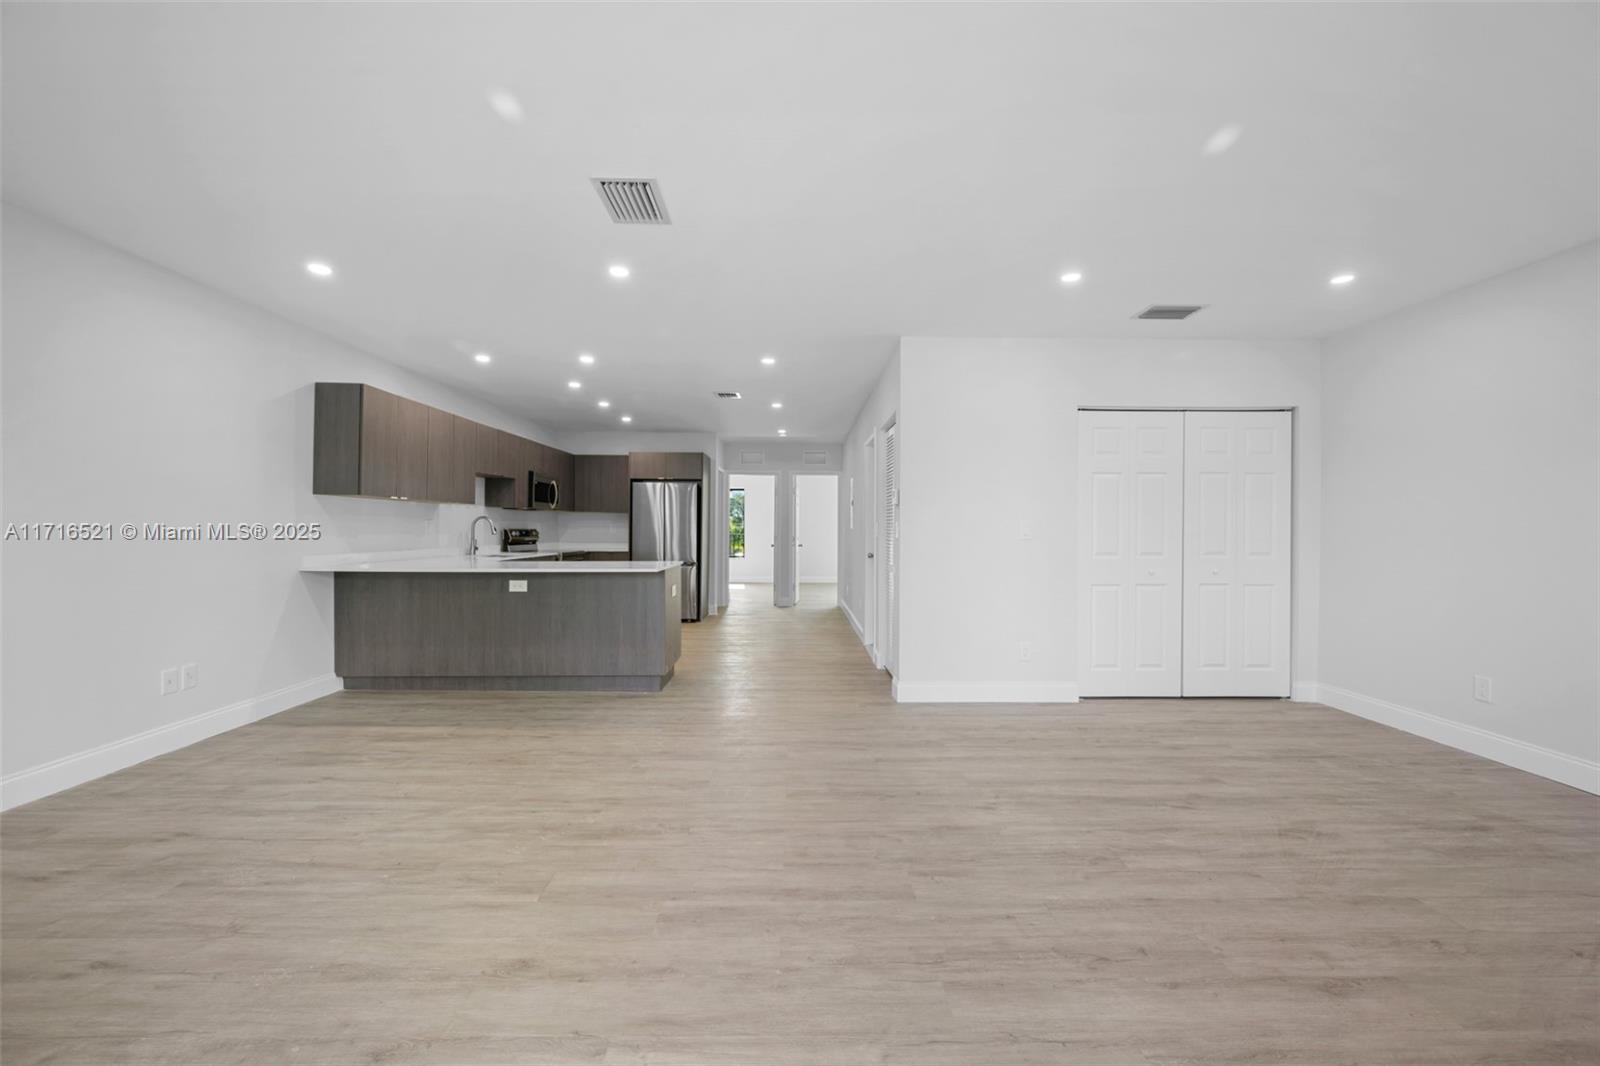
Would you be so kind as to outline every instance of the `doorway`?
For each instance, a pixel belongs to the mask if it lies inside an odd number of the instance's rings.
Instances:
[[[1086,697],[1145,696],[1290,697],[1292,417],[1288,410],[1079,410],[1078,501],[1078,668],[1080,694]]]
[[[839,510],[839,483],[838,474],[795,474],[795,573],[799,587],[795,602],[815,606],[837,606]]]
[[[727,566],[730,591],[738,591],[741,586],[771,586],[774,580],[775,547],[776,477],[769,474],[729,474],[726,514],[728,528],[728,553]]]

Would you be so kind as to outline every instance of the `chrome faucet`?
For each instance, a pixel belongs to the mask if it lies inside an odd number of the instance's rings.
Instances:
[[[475,557],[479,551],[476,533],[479,522],[488,522],[491,536],[497,535],[499,531],[492,519],[486,515],[478,515],[474,520],[469,531],[469,547],[468,556]]]

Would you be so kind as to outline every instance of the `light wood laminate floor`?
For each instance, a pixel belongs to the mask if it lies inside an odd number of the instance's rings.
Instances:
[[[779,612],[751,585],[726,617],[685,629],[686,656],[661,695],[342,693],[4,815],[2,1055],[5,1063],[972,1063],[1592,1063],[1599,1061],[1600,799],[1318,706],[1258,701],[1100,701],[1071,706],[895,706],[833,602],[831,588],[808,587],[801,607]]]

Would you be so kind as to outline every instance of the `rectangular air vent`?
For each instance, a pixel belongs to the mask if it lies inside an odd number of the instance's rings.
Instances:
[[[741,465],[764,465],[764,453],[759,451],[741,451],[740,458]]]
[[[722,399],[734,400],[742,398],[742,394],[736,391],[719,391],[715,393],[717,398]]]
[[[1202,305],[1153,305],[1134,317],[1139,319],[1173,321],[1184,320],[1202,309]]]
[[[593,183],[613,221],[620,224],[669,224],[670,222],[659,187],[654,179],[616,179],[592,178]]]
[[[827,461],[827,455],[825,451],[805,451],[802,455],[802,460],[805,465],[825,465]]]

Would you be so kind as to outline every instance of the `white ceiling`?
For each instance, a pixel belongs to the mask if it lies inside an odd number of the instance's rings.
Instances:
[[[901,335],[1315,337],[1593,238],[1597,231],[1596,5],[808,5],[4,5],[4,196],[118,246],[564,429],[605,429],[630,410],[637,428],[838,439]],[[612,225],[589,183],[591,176],[657,177],[674,221],[670,228]],[[1189,323],[1134,322],[1129,317],[1153,301],[1209,305]],[[485,103],[491,88],[513,92],[525,115],[510,125]],[[1206,156],[1201,145],[1225,124],[1243,128],[1231,151]],[[584,349],[599,357],[576,396],[565,387]],[[313,256],[335,264],[337,278],[318,283],[301,268]],[[634,268],[626,284],[605,275],[614,260]],[[1339,291],[1326,278],[1346,269],[1361,277]],[[1073,290],[1055,280],[1069,267],[1087,274]],[[712,400],[719,387],[744,391],[738,404]]]

